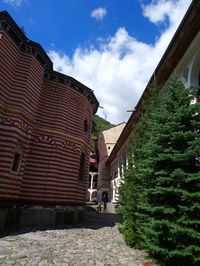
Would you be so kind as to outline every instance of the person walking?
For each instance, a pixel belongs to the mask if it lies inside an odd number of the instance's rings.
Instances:
[[[102,197],[102,190],[99,188],[97,188],[97,205],[98,203],[97,207],[97,211],[100,212],[101,212]]]

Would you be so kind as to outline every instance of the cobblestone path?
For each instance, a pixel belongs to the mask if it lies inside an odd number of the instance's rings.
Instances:
[[[112,265],[143,266],[145,260],[144,258],[145,254],[140,251],[128,248],[122,238],[115,223],[119,217],[114,214],[99,214],[94,211],[89,211],[88,216],[87,223],[81,226],[63,228],[45,229],[31,230],[24,232],[20,232],[0,238],[0,265],[19,265],[36,266],[67,265],[71,266]]]

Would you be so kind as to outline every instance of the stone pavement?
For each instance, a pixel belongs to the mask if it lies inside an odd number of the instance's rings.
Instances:
[[[0,265],[6,266],[9,265],[46,266],[56,265],[67,266],[113,265],[142,266],[144,265],[145,257],[145,253],[131,248],[127,247],[117,228],[116,222],[119,221],[119,217],[115,214],[99,214],[93,210],[88,212],[86,224],[82,225],[70,226],[63,228],[49,228],[31,229],[24,231],[19,231],[0,238]]]

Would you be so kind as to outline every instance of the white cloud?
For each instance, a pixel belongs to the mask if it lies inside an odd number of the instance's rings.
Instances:
[[[169,19],[169,24],[175,24],[176,27],[177,25],[177,21],[180,21],[180,18],[182,18],[192,0],[153,0],[149,5],[143,6],[143,15],[148,18],[151,22],[156,23],[164,22],[167,19]]]
[[[187,0],[167,1],[161,0],[153,2],[143,8],[145,15],[152,21],[153,12],[153,7],[158,10],[157,8],[166,2],[170,7],[167,12],[162,12],[164,17],[168,17],[169,21],[169,25],[154,44],[150,45],[142,42],[129,35],[126,29],[122,27],[118,29],[114,36],[106,40],[99,38],[99,48],[89,47],[88,49],[78,48],[75,50],[71,59],[66,54],[53,50],[49,51],[49,55],[53,62],[55,69],[68,75],[72,76],[89,87],[93,90],[101,105],[105,109],[99,109],[98,114],[106,118],[113,123],[118,123],[127,120],[130,113],[125,112],[135,107],[144,89],[175,31],[191,1]],[[154,22],[163,21],[162,15],[154,20]],[[149,14],[146,10],[152,10]]]
[[[105,8],[99,7],[101,8],[96,9],[91,12],[91,17],[96,19],[97,20],[102,20],[105,16],[107,14],[107,10]]]
[[[162,1],[154,1],[148,5],[147,6],[143,6],[143,15],[148,18],[149,18],[150,21],[154,23],[163,22],[170,13],[170,12],[173,8],[174,4],[172,1],[164,0],[160,0]]]
[[[18,7],[22,4],[23,0],[3,0],[4,3],[9,4],[13,6],[17,6]]]

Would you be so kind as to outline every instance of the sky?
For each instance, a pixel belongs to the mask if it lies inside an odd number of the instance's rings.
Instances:
[[[23,28],[28,38],[36,42],[40,43],[49,56],[54,65],[54,70],[58,71],[73,77],[93,90],[102,108],[99,109],[97,114],[114,124],[126,122],[131,113],[126,110],[133,110],[136,105],[161,58],[188,8],[193,0],[0,0],[0,10],[7,10],[18,25]]]

